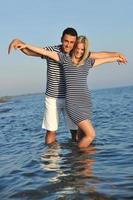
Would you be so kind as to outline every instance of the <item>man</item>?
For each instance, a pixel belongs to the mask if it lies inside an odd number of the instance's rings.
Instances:
[[[60,114],[63,113],[64,119],[66,121],[67,125],[71,130],[72,135],[72,139],[75,139],[76,135],[76,131],[77,127],[76,126],[67,115],[66,113],[65,106],[65,84],[63,76],[63,72],[62,68],[59,63],[56,62],[51,59],[47,58],[46,57],[47,65],[47,80],[45,96],[45,103],[44,108],[45,106],[45,111],[42,126],[42,128],[47,130],[45,140],[46,143],[49,144],[54,142],[56,138],[56,130],[57,132],[59,122]],[[71,28],[68,28],[63,31],[61,39],[62,44],[60,45],[50,47],[46,47],[46,49],[53,50],[57,52],[58,52],[62,51],[66,53],[70,53],[70,52],[73,48],[78,35],[75,29]],[[18,39],[15,39],[10,43],[8,52],[10,53],[10,52],[12,48],[16,49],[16,46],[21,43],[25,43]],[[22,50],[22,52],[29,56],[31,56],[42,57],[42,56],[26,49]]]
[[[56,138],[56,130],[57,132],[60,116],[60,114],[63,113],[64,118],[70,130],[72,135],[72,138],[75,142],[77,139],[77,127],[68,116],[66,112],[65,105],[65,85],[62,68],[60,64],[49,58],[45,57],[45,58],[47,62],[47,80],[45,96],[45,111],[42,126],[42,128],[47,130],[46,132],[45,143],[48,144],[55,142]],[[57,46],[45,47],[46,49],[51,50],[58,52],[70,53],[71,52],[73,48],[78,35],[76,30],[73,28],[66,28],[63,32],[62,34],[61,41],[62,44]],[[94,59],[97,58],[114,56],[120,54],[118,55],[122,57],[124,56],[117,52],[98,52],[100,53],[91,52],[89,56]],[[15,39],[10,43],[8,51],[10,53],[11,49],[16,49],[19,44],[24,42],[18,39]],[[23,49],[22,52],[29,56],[33,56],[42,57],[41,55],[27,49]]]

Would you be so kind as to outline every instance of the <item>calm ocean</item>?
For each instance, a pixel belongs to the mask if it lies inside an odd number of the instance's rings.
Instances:
[[[43,95],[29,95],[13,97],[8,102],[0,104],[0,200],[16,199],[21,200],[38,200],[42,199],[51,200],[76,200],[80,199],[85,200],[122,200],[133,199],[133,86],[125,87],[92,91],[93,109],[94,113],[93,118],[93,123],[96,129],[96,139],[91,146],[83,150],[78,149],[75,143],[71,141],[70,134],[65,127],[62,118],[57,138],[57,143],[47,146],[44,143],[44,133],[41,127],[43,112]]]

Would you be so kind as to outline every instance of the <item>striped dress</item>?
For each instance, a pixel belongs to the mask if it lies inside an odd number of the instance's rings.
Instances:
[[[78,125],[78,123],[86,119],[87,119],[91,120],[92,110],[92,106],[91,101],[90,92],[88,89],[87,82],[87,78],[89,70],[93,65],[94,64],[94,60],[92,59],[86,59],[85,64],[79,67],[74,66],[69,55],[67,54],[59,53],[60,63],[62,64],[64,73],[66,88],[66,106],[67,112],[70,118],[72,119],[74,123]]]

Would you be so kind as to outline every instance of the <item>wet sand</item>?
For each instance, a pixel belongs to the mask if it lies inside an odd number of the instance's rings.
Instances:
[[[8,101],[8,99],[1,97],[0,98],[0,103],[4,103]]]
[[[1,96],[0,99],[0,103],[4,103],[8,102],[12,99],[16,97],[17,96]]]

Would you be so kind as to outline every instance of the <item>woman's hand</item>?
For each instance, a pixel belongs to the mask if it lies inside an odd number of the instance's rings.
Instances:
[[[21,43],[16,45],[16,49],[22,50],[23,49],[27,48],[29,46],[26,44]]]
[[[128,60],[127,62],[127,59],[123,54],[119,53],[118,56],[118,62],[117,60],[118,64],[122,63],[123,64],[127,64]]]
[[[119,55],[117,60],[118,64],[127,64],[127,58],[123,55],[121,54]]]
[[[14,41],[13,39],[9,45],[8,49],[8,53],[9,55],[14,48],[16,50],[17,49],[19,45],[24,44],[26,44],[24,42],[18,39],[14,39]]]

